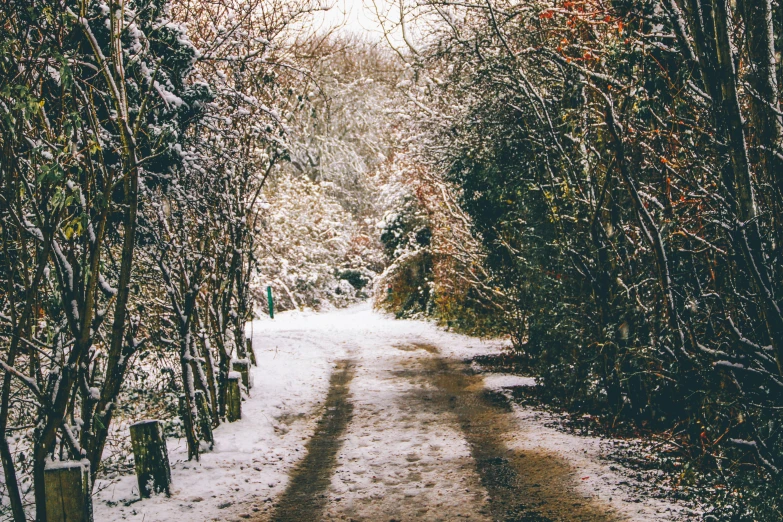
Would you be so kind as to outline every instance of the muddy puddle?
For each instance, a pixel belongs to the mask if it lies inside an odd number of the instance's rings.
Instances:
[[[329,389],[325,402],[323,415],[318,422],[315,432],[306,446],[307,454],[292,472],[289,484],[279,501],[271,520],[277,522],[300,522],[321,520],[321,516],[326,500],[332,474],[337,462],[337,454],[342,443],[343,434],[351,419],[354,407],[349,400],[349,386],[354,374],[352,362],[339,361],[330,379]]]
[[[489,499],[487,508],[493,520],[505,522],[608,522],[622,519],[610,513],[608,508],[575,492],[573,471],[568,463],[549,453],[510,451],[504,441],[515,429],[509,416],[511,408],[504,396],[484,390],[482,376],[470,375],[465,364],[434,358],[421,360],[422,369],[419,377],[434,385],[435,390],[416,392],[423,407],[442,412],[450,412],[456,419],[469,445],[482,485],[487,491]],[[415,372],[408,369],[400,375],[416,379]]]

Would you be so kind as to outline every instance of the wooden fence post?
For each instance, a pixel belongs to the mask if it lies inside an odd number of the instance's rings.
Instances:
[[[241,394],[240,383],[241,375],[237,372],[231,371],[228,376],[226,414],[228,422],[233,422],[241,419]]]
[[[46,521],[51,522],[93,522],[92,504],[91,500],[90,469],[88,461],[56,461],[50,463],[44,472]]]
[[[171,474],[165,438],[161,422],[157,420],[146,420],[134,424],[130,426],[131,439],[140,494],[141,498],[149,498],[153,492],[158,493],[163,492],[170,497]]]
[[[249,370],[250,370],[250,362],[246,359],[236,359],[232,361],[232,371],[237,372],[241,375],[242,383],[247,391],[251,386]]]
[[[257,366],[257,363],[255,354],[253,348],[253,344],[252,337],[246,337],[246,351],[249,357],[250,361],[253,366]]]

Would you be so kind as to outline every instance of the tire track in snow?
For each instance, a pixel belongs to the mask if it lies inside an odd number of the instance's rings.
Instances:
[[[312,437],[306,445],[307,454],[293,471],[287,488],[278,502],[272,521],[277,522],[294,522],[319,520],[327,499],[327,494],[333,471],[337,463],[337,453],[342,443],[342,437],[353,413],[353,405],[348,399],[350,383],[354,374],[353,363],[348,360],[337,361],[337,366],[330,379],[330,385],[324,406],[325,410]]]
[[[439,353],[435,346],[419,343],[417,338],[414,342],[394,343],[374,352],[360,352],[352,387],[354,414],[338,456],[338,464],[333,477],[327,506],[320,521],[395,522],[492,522],[485,507],[485,494],[474,466],[470,450],[454,419],[423,407],[415,397],[418,391],[433,389],[422,377],[420,358],[427,358]],[[414,383],[405,376],[409,372],[421,377]]]
[[[507,401],[484,389],[483,380],[480,376],[468,374],[454,362],[441,358],[423,359],[424,366],[423,375],[437,388],[436,393],[424,393],[420,399],[442,413],[449,412],[455,416],[460,428],[468,443],[483,487],[487,490],[489,509],[493,520],[505,522],[611,522],[620,520],[609,508],[576,493],[573,484],[573,472],[568,463],[553,455],[540,452],[516,452],[509,449],[504,441],[504,435],[515,429],[507,415],[511,411]]]

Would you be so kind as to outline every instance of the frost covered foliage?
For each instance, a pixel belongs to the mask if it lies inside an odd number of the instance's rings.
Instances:
[[[388,266],[375,282],[375,305],[400,317],[430,316],[445,326],[476,335],[489,336],[511,332],[515,334],[514,324],[504,311],[503,305],[507,300],[507,296],[491,283],[491,277],[485,268],[486,252],[477,238],[469,216],[458,206],[456,188],[433,171],[410,161],[411,154],[399,156],[382,169],[387,178],[382,193],[383,204],[387,211],[377,226]]]
[[[400,11],[423,37],[405,53],[412,73],[400,86],[411,100],[409,112],[415,124],[417,161],[453,187],[456,199],[484,253],[480,260],[490,286],[502,294],[502,311],[519,350],[541,376],[551,399],[575,409],[600,410],[641,430],[666,430],[692,461],[682,480],[714,484],[727,493],[713,515],[720,520],[781,519],[783,356],[781,188],[783,123],[779,102],[781,71],[776,55],[782,51],[781,3],[659,0],[632,2],[522,2],[495,0],[476,5],[436,2],[400,3]]]
[[[335,201],[326,195],[321,185],[286,172],[270,183],[266,194],[272,203],[261,215],[261,227],[263,238],[258,246],[259,266],[259,292],[265,292],[266,287],[263,283],[271,284],[276,294],[276,306],[280,309],[307,307],[315,308],[346,305],[368,297],[368,285],[375,275],[369,268],[375,255],[371,238],[360,228],[355,226],[350,215]]]
[[[2,155],[2,197],[0,229],[3,239],[2,284],[0,326],[5,367],[0,404],[0,448],[5,478],[4,504],[15,520],[23,520],[32,495],[38,518],[44,517],[43,470],[52,456],[89,460],[93,474],[98,471],[118,396],[132,358],[144,349],[148,332],[141,320],[144,306],[132,291],[139,283],[133,264],[140,204],[149,188],[161,184],[182,164],[178,144],[198,116],[198,107],[209,95],[186,81],[199,54],[182,27],[171,21],[164,1],[147,1],[105,4],[101,2],[6,2],[0,38],[0,116]]]
[[[300,97],[301,107],[288,118],[290,162],[282,166],[279,176],[265,190],[267,210],[261,213],[260,227],[264,238],[258,245],[259,271],[255,289],[260,293],[272,285],[280,308],[343,306],[368,297],[371,291],[371,282],[385,264],[375,225],[384,211],[385,206],[380,194],[386,179],[379,170],[394,151],[397,96],[391,87],[400,71],[385,50],[374,47],[356,36],[330,36],[300,50],[310,65],[313,82]]]
[[[399,157],[384,168],[387,178],[382,195],[387,211],[376,225],[383,245],[384,253],[388,265],[375,282],[374,287],[374,298],[375,306],[394,312],[397,317],[410,317],[431,312],[432,258],[430,247],[431,232],[427,218],[417,199],[410,183],[410,177],[406,175],[406,166],[400,162]]]
[[[403,160],[404,155],[398,155],[382,169],[385,181],[381,196],[386,211],[376,225],[387,266],[374,283],[374,306],[396,313],[397,318],[432,314],[432,253],[430,247],[432,233],[427,215],[416,196],[412,166]]]

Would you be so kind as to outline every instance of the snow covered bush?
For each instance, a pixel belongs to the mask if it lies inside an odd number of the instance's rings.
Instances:
[[[148,332],[138,288],[142,283],[134,260],[139,246],[138,227],[148,189],[164,184],[169,174],[183,165],[179,150],[185,134],[201,115],[198,109],[210,94],[187,83],[199,54],[183,27],[172,21],[165,0],[118,2],[9,2],[2,8],[5,21],[0,30],[0,144],[3,148],[2,207],[3,256],[0,335],[5,349],[5,368],[0,406],[0,454],[4,468],[7,503],[15,520],[24,520],[25,497],[31,493],[40,519],[44,505],[43,472],[52,455],[89,460],[93,475],[97,474],[116,406],[131,360],[144,351]],[[34,426],[10,444],[6,437],[9,427]],[[18,400],[27,405],[22,410],[13,406]]]
[[[4,475],[0,515],[20,522],[33,515],[44,520],[44,471],[49,460],[88,460],[92,473],[125,471],[128,462],[127,423],[145,414],[172,419],[179,410],[191,457],[196,458],[209,429],[223,419],[225,382],[231,357],[244,356],[244,323],[252,314],[252,298],[248,288],[254,265],[256,203],[266,179],[287,154],[283,116],[300,103],[292,88],[304,74],[280,75],[276,70],[292,65],[286,28],[321,6],[316,0],[190,3],[165,0],[55,1],[6,1],[0,30],[0,234],[2,241],[0,279],[0,337],[3,365],[0,399],[0,454]],[[196,410],[193,398],[198,390],[209,398],[208,412]]]
[[[277,306],[281,309],[306,307],[317,308],[332,305],[338,306],[348,304],[365,297],[367,282],[375,276],[367,267],[364,256],[367,252],[364,243],[370,243],[372,239],[363,234],[361,228],[355,226],[350,215],[342,206],[327,195],[320,184],[295,175],[291,171],[282,173],[270,182],[266,191],[267,207],[260,215],[260,229],[264,235],[258,246],[258,275],[257,285],[262,297],[268,284],[275,290]],[[359,275],[349,282],[349,277],[354,271]]]
[[[307,52],[311,57],[310,68],[313,81],[302,96],[302,106],[289,114],[287,122],[290,160],[266,187],[264,209],[260,214],[260,233],[263,238],[257,249],[259,271],[254,291],[261,297],[267,286],[272,286],[280,308],[343,306],[369,297],[373,280],[385,263],[375,225],[386,207],[381,195],[386,179],[380,170],[395,150],[396,96],[392,87],[399,68],[385,51],[355,36],[331,36],[316,42]]]
[[[382,194],[386,213],[378,225],[388,266],[375,282],[375,303],[377,307],[393,312],[399,317],[429,316],[448,327],[477,335],[492,336],[515,330],[503,308],[506,296],[490,283],[491,279],[485,268],[485,251],[475,236],[471,220],[460,207],[456,199],[456,188],[442,179],[435,172],[412,160],[414,154],[401,154],[383,168],[386,180]]]

